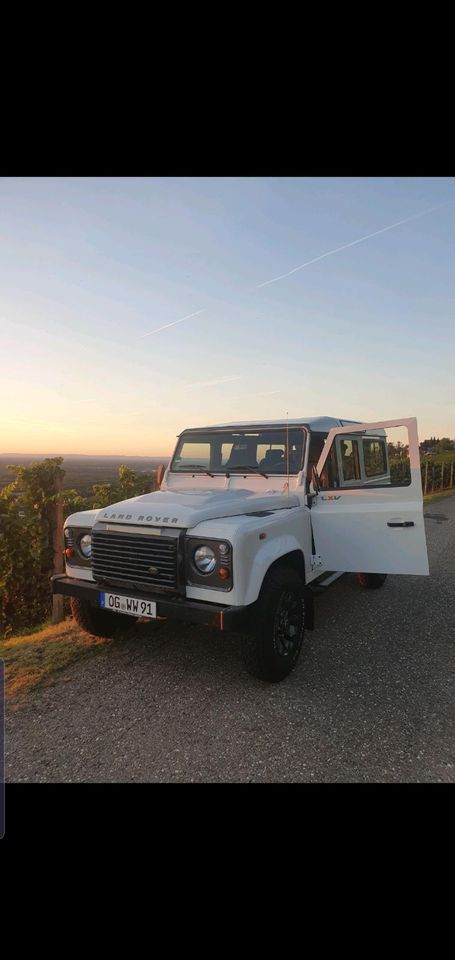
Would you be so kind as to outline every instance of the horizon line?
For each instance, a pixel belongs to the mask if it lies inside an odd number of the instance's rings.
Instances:
[[[37,457],[44,457],[48,458],[53,457],[127,457],[141,459],[163,459],[170,458],[171,454],[160,455],[146,454],[128,454],[110,453],[106,454],[94,453],[66,453],[48,452],[44,453],[18,452],[9,452],[8,451],[0,453],[0,457],[12,457],[16,456]]]

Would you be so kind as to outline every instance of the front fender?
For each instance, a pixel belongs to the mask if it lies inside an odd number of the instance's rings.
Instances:
[[[82,527],[91,529],[93,527],[96,517],[99,512],[99,509],[92,509],[94,510],[81,511],[67,517],[64,526]]]
[[[277,536],[272,539],[261,542],[261,546],[257,550],[257,539],[254,544],[255,552],[248,556],[249,550],[244,550],[240,560],[240,566],[245,567],[238,572],[247,586],[243,603],[247,605],[256,601],[259,595],[265,575],[273,563],[279,559],[284,558],[286,554],[297,551],[303,556],[302,545],[294,535],[288,533]]]

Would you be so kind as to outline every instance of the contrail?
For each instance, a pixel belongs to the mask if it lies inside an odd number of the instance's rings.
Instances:
[[[258,289],[288,277],[297,272],[312,264],[348,248],[354,246],[406,223],[430,213],[447,205],[455,202],[454,198],[438,205],[403,219],[371,233],[351,242],[335,248],[304,263],[283,274],[256,285],[254,289]]]
[[[140,338],[144,338],[149,336],[180,323],[191,318],[199,315],[206,311],[203,309],[190,314],[185,316],[179,319],[155,329],[141,336]]]
[[[246,396],[258,396],[263,397],[268,396],[275,395],[281,392],[280,390],[276,390],[272,391],[258,392],[256,393],[243,395]]]
[[[238,376],[231,377],[225,377],[218,379],[208,381],[186,384],[186,388],[189,389],[199,387],[207,387],[230,382],[237,381],[241,380],[242,378]]]

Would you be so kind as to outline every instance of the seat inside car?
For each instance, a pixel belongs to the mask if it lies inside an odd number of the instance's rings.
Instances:
[[[239,466],[252,466],[257,467],[257,461],[255,457],[253,457],[248,447],[244,444],[239,447],[233,446],[228,460],[225,465],[226,469],[227,469]]]
[[[285,464],[285,459],[283,450],[279,449],[271,449],[266,452],[265,457],[259,462],[259,468],[266,472],[268,471],[276,472],[279,467],[280,473]]]

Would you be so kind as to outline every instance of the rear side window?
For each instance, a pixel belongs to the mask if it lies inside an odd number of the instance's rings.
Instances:
[[[363,450],[365,473],[367,477],[382,476],[387,473],[387,458],[385,441],[375,439],[363,438]]]

